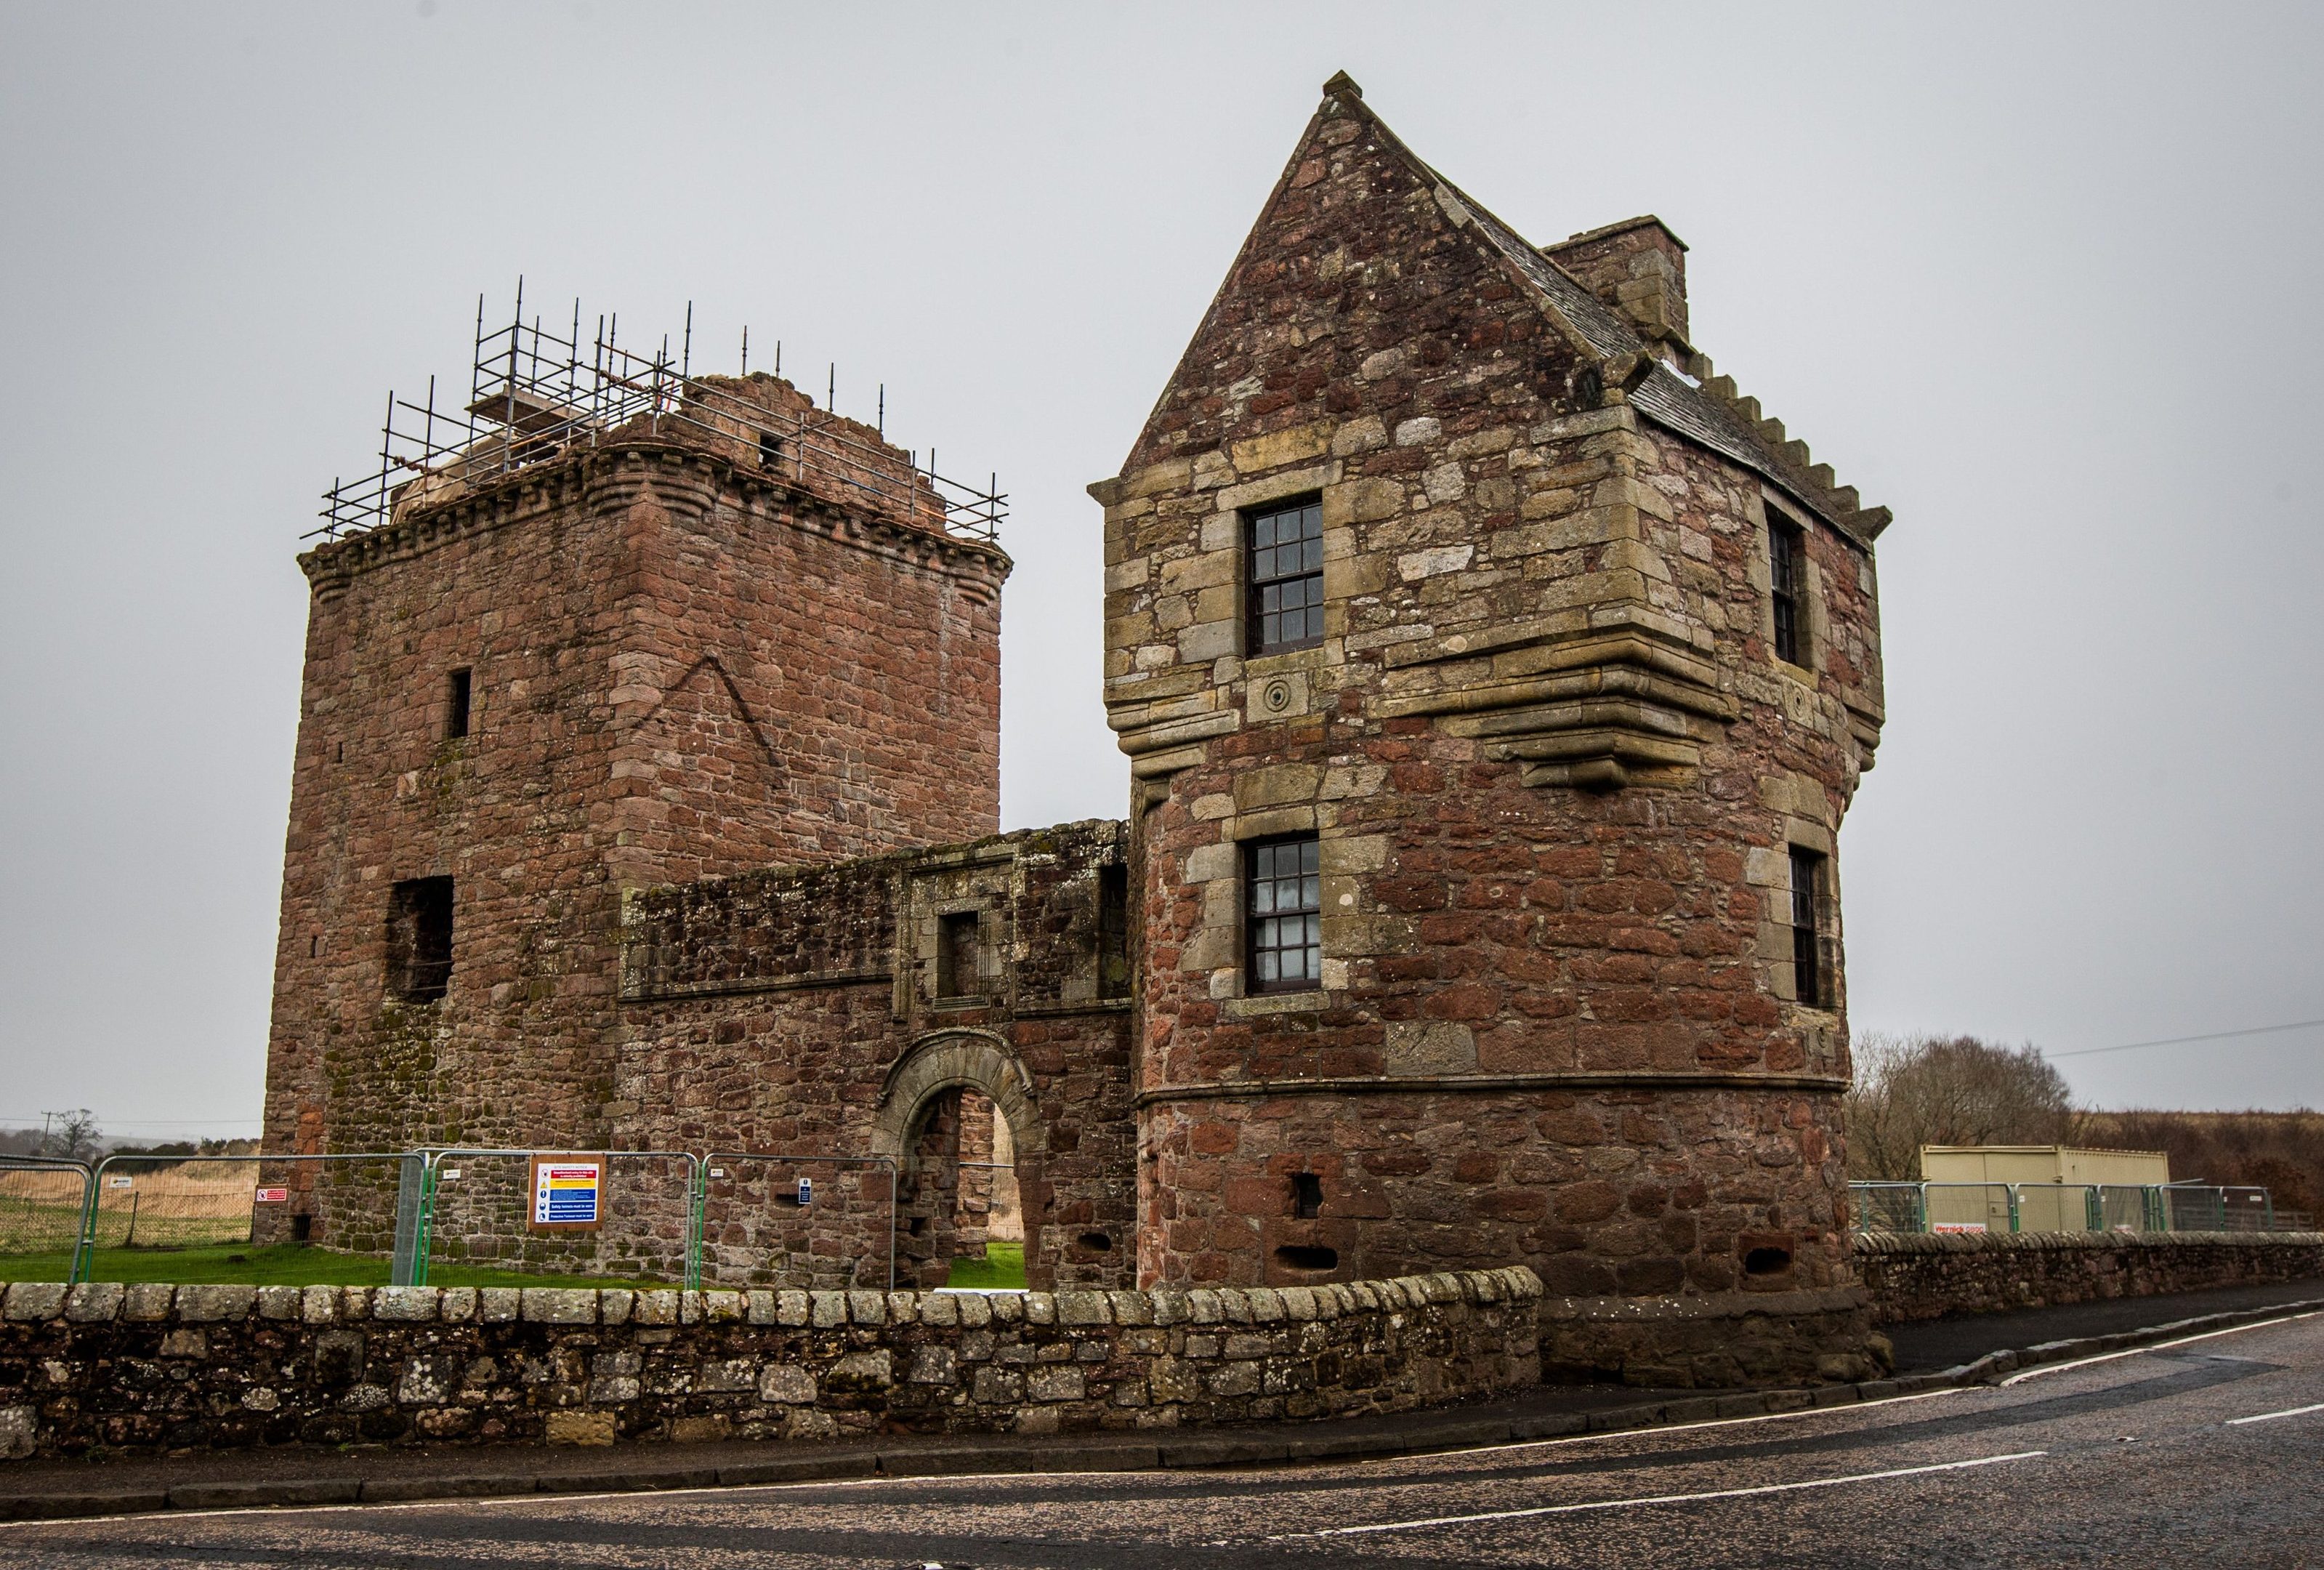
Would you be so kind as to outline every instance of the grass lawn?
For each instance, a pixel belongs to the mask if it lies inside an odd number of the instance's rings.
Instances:
[[[310,1285],[382,1286],[389,1283],[390,1261],[383,1258],[340,1254],[327,1250],[293,1245],[258,1247],[233,1244],[183,1248],[97,1249],[89,1279],[100,1281],[163,1281],[182,1284]],[[669,1284],[431,1263],[429,1277],[430,1286],[542,1287],[547,1286],[637,1287]],[[72,1254],[69,1251],[0,1255],[0,1280],[66,1280]]]
[[[977,1288],[1021,1289],[1027,1286],[1022,1243],[1016,1242],[991,1242],[982,1259],[958,1259],[952,1261],[948,1284],[956,1288]]]

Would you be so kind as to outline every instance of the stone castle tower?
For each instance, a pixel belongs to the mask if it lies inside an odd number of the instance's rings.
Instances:
[[[1549,1284],[1544,1363],[1686,1384],[1858,1362],[1866,1329],[1849,1251],[1838,1108],[1849,1075],[1834,839],[1883,720],[1872,541],[1886,522],[1722,379],[1689,341],[1682,242],[1651,217],[1536,249],[1411,153],[1337,77],[1118,476],[1090,487],[1105,507],[1106,706],[1134,772],[1132,853],[1140,922],[1138,1039],[1139,1279],[1149,1283],[1293,1284],[1524,1260]]]
[[[499,431],[442,451],[380,496],[371,526],[301,557],[313,592],[282,896],[265,1134],[277,1150],[395,1150],[420,1143],[613,1145],[623,891],[778,864],[814,864],[991,834],[998,826],[999,599],[1010,560],[991,541],[952,531],[928,476],[870,428],[833,416],[774,376],[660,378],[641,409],[604,415],[602,392],[563,410],[527,376],[478,404]]]

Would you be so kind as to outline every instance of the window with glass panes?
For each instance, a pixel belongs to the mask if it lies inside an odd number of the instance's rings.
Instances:
[[[1256,655],[1319,644],[1323,633],[1321,501],[1313,499],[1251,514],[1250,521],[1249,599],[1249,652]]]
[[[1246,870],[1249,990],[1255,993],[1307,990],[1320,986],[1320,879],[1317,839],[1308,836],[1253,844],[1248,847]]]
[[[1804,1006],[1826,1007],[1826,982],[1821,971],[1820,938],[1822,856],[1812,851],[1794,847],[1789,852],[1795,1002]]]
[[[1772,515],[1768,518],[1775,652],[1778,659],[1795,665],[1802,663],[1802,602],[1804,586],[1803,531],[1789,522]]]

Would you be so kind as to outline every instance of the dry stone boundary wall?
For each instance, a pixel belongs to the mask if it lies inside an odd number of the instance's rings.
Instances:
[[[2102,1233],[1866,1234],[1855,1239],[1855,1263],[1870,1297],[1875,1324],[1909,1323],[1950,1316],[2019,1309],[2224,1287],[2324,1278],[2324,1233],[2181,1233],[2144,1238]]]
[[[1397,1411],[1536,1383],[1539,1279],[1521,1267],[1312,1288],[996,1293],[281,1287],[13,1283],[0,1300],[0,1457],[290,1444],[688,1441],[734,1438],[821,1439],[884,1432],[1057,1432],[1157,1428]]]

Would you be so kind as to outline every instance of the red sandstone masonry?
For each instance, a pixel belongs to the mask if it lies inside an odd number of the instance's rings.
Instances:
[[[1692,1333],[1590,1335],[1670,1298],[1690,1314],[1775,1326],[1747,1377],[1851,1377],[1864,1367],[1865,1316],[1846,1240],[1838,1095],[1849,1075],[1839,925],[1826,935],[1832,1008],[1798,1006],[1782,912],[1792,844],[1827,853],[1879,732],[1878,629],[1868,550],[1748,468],[1641,416],[1607,367],[1483,233],[1486,221],[1338,85],[1310,127],[1118,477],[1092,487],[1107,507],[1108,706],[1139,781],[1133,860],[1140,873],[1141,1280],[1274,1283],[1522,1259],[1561,1297],[1593,1305],[1550,1359],[1571,1372],[1651,1369],[1665,1383],[1731,1383],[1747,1371]],[[1323,854],[1323,988],[1305,996],[1243,996],[1237,896],[1242,841],[1314,830]],[[1320,649],[1252,657],[1244,647],[1240,526],[1254,507],[1317,494],[1323,509],[1325,628]],[[1806,666],[1776,662],[1769,641],[1766,529],[1775,507],[1805,526],[1811,586]],[[1294,1215],[1292,1176],[1321,1178],[1321,1215]],[[1335,1250],[1333,1270],[1293,1262]]]
[[[1121,866],[1123,825],[1098,820],[820,868],[788,868],[632,894],[625,920],[624,1039],[612,1109],[622,1142],[635,1147],[894,1156],[901,1165],[898,1281],[937,1287],[969,1243],[958,1234],[957,1163],[977,1156],[961,1147],[957,1104],[966,1091],[988,1098],[1012,1127],[1029,1282],[1038,1287],[1133,1285],[1137,1226],[1126,965],[1106,948],[1102,896],[1106,872]],[[826,1197],[807,1214],[781,1205],[777,1189],[796,1172],[732,1160],[712,1185],[706,1217],[706,1279],[723,1283],[874,1287],[887,1283],[887,1179],[878,1169],[807,1168]],[[966,996],[936,995],[936,923],[946,912],[979,922],[982,975]]]
[[[388,527],[319,548],[301,559],[314,587],[279,942],[266,1124],[269,1147],[303,1150],[397,1148],[422,1142],[612,1143],[620,889],[784,863],[824,862],[989,833],[997,824],[998,594],[1009,560],[991,545],[849,511],[715,452],[638,439],[531,466],[484,490],[402,508]],[[383,993],[387,890],[399,878],[455,877],[455,958],[448,996],[435,1004],[401,1004]],[[384,1219],[375,1205],[318,1216],[318,1238],[343,1247],[380,1247]],[[459,668],[474,671],[472,732],[445,739],[446,683]]]

